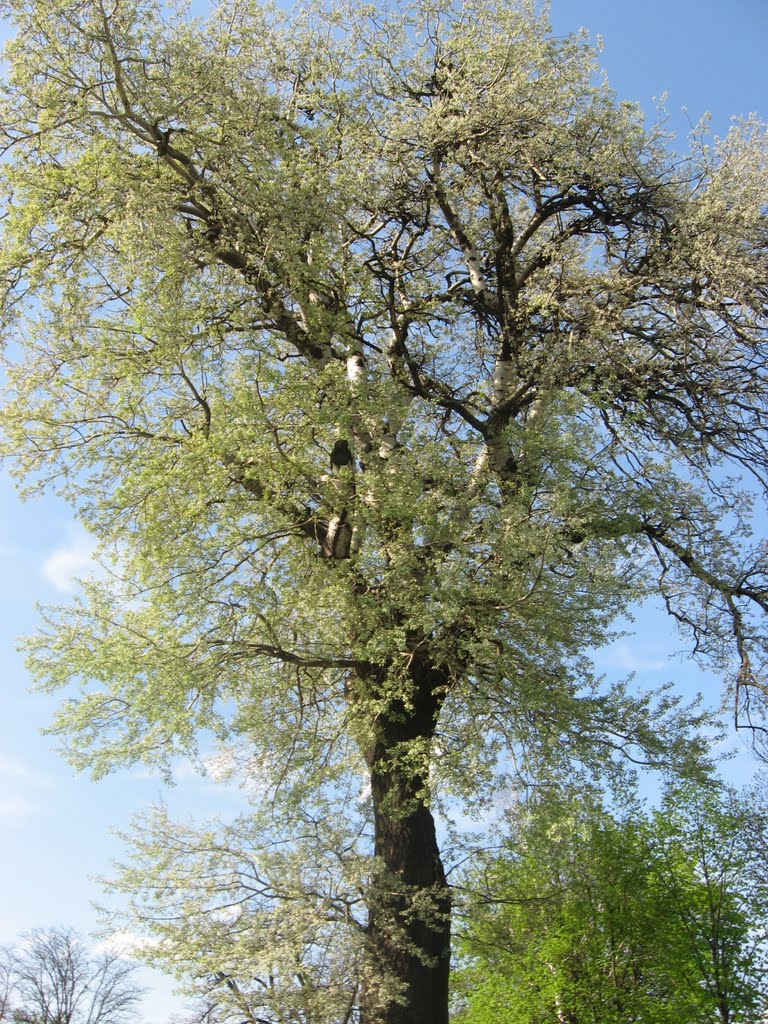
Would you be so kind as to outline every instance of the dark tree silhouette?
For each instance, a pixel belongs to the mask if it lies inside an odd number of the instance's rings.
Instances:
[[[35,930],[23,936],[16,947],[2,950],[0,984],[5,980],[5,997],[2,1007],[2,1020],[22,1024],[125,1024],[134,1017],[142,990],[133,977],[137,966],[119,955],[106,951],[92,953],[75,931],[60,926],[48,929]]]

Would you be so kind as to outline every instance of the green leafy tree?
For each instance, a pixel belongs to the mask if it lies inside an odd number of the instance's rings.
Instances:
[[[653,814],[650,832],[656,879],[670,905],[674,923],[669,933],[667,954],[678,964],[678,985],[701,1000],[700,1019],[717,1019],[723,1024],[763,1020],[768,1006],[768,860],[765,853],[768,836],[768,811],[755,795],[741,798],[732,792],[676,786],[666,794],[660,810]]]
[[[766,472],[766,132],[748,119],[712,148],[696,137],[689,157],[670,157],[664,134],[595,79],[595,54],[583,36],[555,39],[532,3],[413,3],[395,11],[309,4],[291,15],[248,0],[222,0],[205,21],[149,0],[2,0],[17,33],[6,48],[2,103],[2,321],[9,357],[3,445],[29,489],[56,486],[99,540],[106,572],[67,607],[51,612],[28,649],[43,687],[70,687],[55,725],[75,765],[98,774],[138,761],[164,765],[213,733],[254,769],[260,797],[251,822],[236,827],[269,862],[281,837],[286,858],[307,843],[327,871],[258,869],[243,846],[215,861],[253,911],[253,980],[204,964],[192,972],[242,1016],[243,992],[322,993],[327,1021],[358,1012],[371,1024],[446,1024],[452,902],[434,820],[442,806],[481,810],[514,763],[523,780],[612,772],[619,753],[657,763],[697,759],[684,734],[696,719],[667,693],[654,697],[596,679],[588,657],[634,600],[658,591],[701,655],[724,665],[736,649],[738,713],[758,710],[765,641],[766,550],[749,539],[750,504],[731,477],[748,472],[762,488]],[[183,897],[154,875],[134,882],[145,922],[164,931],[163,901]],[[176,834],[177,869],[199,879],[212,843]],[[184,928],[157,951],[185,971]],[[211,892],[207,909],[223,943],[233,937]],[[328,950],[355,950],[356,981]],[[267,965],[279,918],[280,968]]]
[[[476,893],[468,904],[458,988],[464,991],[465,1006],[458,1018],[467,1024],[539,1024],[557,1020],[571,1024],[628,1024],[632,1022],[754,1024],[763,1019],[768,1003],[768,867],[762,853],[768,826],[765,809],[728,791],[690,786],[673,788],[666,794],[661,810],[646,816],[636,805],[617,819],[595,801],[548,799],[510,816],[510,838],[483,870],[475,870],[469,880]]]

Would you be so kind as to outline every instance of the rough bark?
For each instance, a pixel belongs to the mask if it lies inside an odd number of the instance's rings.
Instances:
[[[368,753],[375,828],[375,853],[378,870],[369,911],[369,935],[373,971],[363,1001],[363,1024],[447,1024],[451,930],[450,921],[451,900],[437,839],[434,819],[428,804],[427,780],[413,755],[420,745],[431,742],[448,681],[447,672],[415,662],[411,667],[413,707],[396,699],[376,723],[376,739]],[[395,980],[402,988],[393,998],[387,990],[387,980]]]

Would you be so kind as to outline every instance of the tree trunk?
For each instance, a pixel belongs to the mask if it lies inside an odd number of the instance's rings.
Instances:
[[[412,666],[413,706],[396,702],[376,723],[377,740],[368,754],[374,815],[377,871],[369,906],[369,931],[372,971],[363,999],[363,1024],[447,1024],[450,956],[451,901],[437,840],[434,819],[426,802],[425,767],[416,752],[432,740],[439,710],[445,695],[447,675],[439,669]]]

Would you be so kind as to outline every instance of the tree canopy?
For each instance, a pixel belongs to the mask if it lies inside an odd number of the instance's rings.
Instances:
[[[99,540],[105,569],[68,607],[50,611],[28,649],[41,686],[68,688],[55,727],[75,764],[98,775],[136,761],[164,765],[212,734],[258,779],[258,806],[246,829],[265,858],[314,843],[321,877],[301,865],[266,884],[229,865],[259,923],[276,910],[317,921],[315,937],[291,930],[292,967],[266,973],[283,993],[325,991],[332,971],[321,952],[329,933],[342,934],[360,969],[337,971],[341,995],[307,1021],[446,1022],[451,898],[435,826],[436,815],[484,812],[501,786],[617,773],[626,760],[692,769],[704,749],[697,716],[669,691],[654,695],[594,674],[590,657],[634,601],[656,592],[699,654],[724,670],[739,722],[757,725],[765,663],[766,544],[751,536],[751,501],[767,484],[766,127],[747,118],[713,146],[695,134],[689,156],[671,155],[666,136],[598,78],[594,51],[585,36],[554,38],[533,2],[410,3],[396,9],[308,4],[290,13],[248,0],[222,0],[204,20],[149,0],[2,0],[0,11],[15,23],[2,93],[2,328],[8,347],[2,448],[28,489],[56,486]],[[242,982],[205,966],[200,975],[242,1015]],[[280,897],[279,882],[295,877],[303,898]],[[136,888],[173,895],[156,876]],[[169,843],[168,852],[209,847]]]
[[[630,796],[620,810],[610,814],[594,796],[560,792],[541,796],[508,814],[503,845],[471,870],[465,879],[469,892],[459,946],[463,955],[459,986],[466,1006],[456,1019],[469,1024],[532,1024],[556,1020],[586,1024],[629,1024],[633,1022],[751,1024],[762,1019],[768,1004],[768,932],[766,925],[768,866],[765,855],[768,822],[763,801],[711,785],[705,788],[675,785],[667,791],[659,808],[649,813]]]

